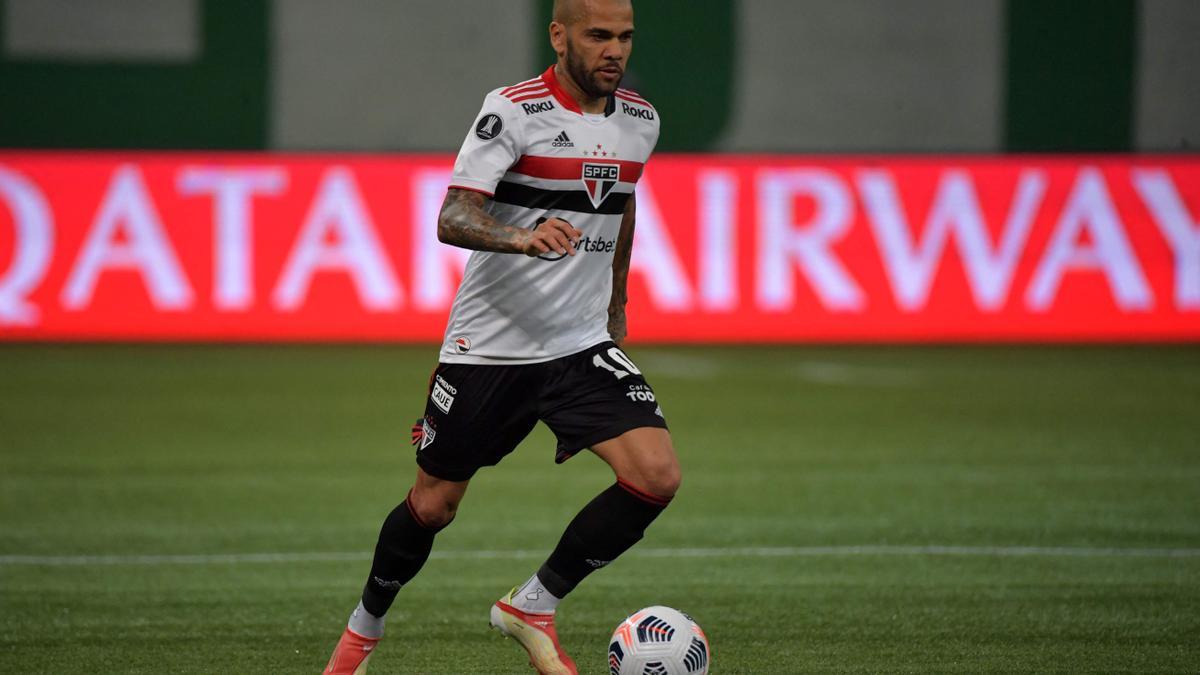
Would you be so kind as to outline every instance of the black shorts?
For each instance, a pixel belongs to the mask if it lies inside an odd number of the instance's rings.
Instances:
[[[560,463],[584,449],[638,427],[668,427],[653,392],[638,369],[613,342],[606,342],[575,354],[542,363],[514,365],[439,364],[431,378],[425,414],[412,429],[418,464],[427,474],[446,480],[460,481],[469,479],[481,467],[494,465],[516,448],[541,419],[557,436],[556,462]]]

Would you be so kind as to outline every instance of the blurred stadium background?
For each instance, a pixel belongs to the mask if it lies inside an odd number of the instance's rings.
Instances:
[[[1190,0],[1101,0],[1093,2],[1006,0],[846,0],[695,0],[691,2],[647,2],[637,8],[640,39],[631,67],[630,86],[650,96],[667,121],[659,151],[716,152],[844,152],[1175,151],[1194,149],[1200,138],[1199,17]],[[333,3],[319,0],[5,0],[3,16],[3,109],[0,143],[11,148],[121,148],[282,150],[454,151],[485,92],[501,84],[524,80],[551,61],[544,26],[551,0],[455,0],[449,3],[366,0]]]
[[[641,0],[628,85],[654,101],[664,125],[658,152],[639,187],[639,231],[631,284],[631,354],[657,389],[685,463],[684,491],[636,552],[588,582],[564,606],[563,637],[585,673],[604,673],[607,634],[628,611],[660,602],[691,612],[710,634],[717,672],[1195,672],[1200,656],[1200,2],[1176,0]],[[0,672],[317,672],[355,600],[381,518],[404,494],[412,469],[406,430],[418,412],[464,255],[436,243],[432,227],[453,157],[487,90],[533,77],[553,60],[545,39],[550,0],[0,0]],[[404,592],[372,673],[525,673],[516,649],[483,630],[486,606],[540,560],[585,495],[611,480],[591,456],[554,467],[549,434],[541,428],[508,461],[481,474],[430,565]],[[510,496],[532,483],[538,493],[515,504]]]

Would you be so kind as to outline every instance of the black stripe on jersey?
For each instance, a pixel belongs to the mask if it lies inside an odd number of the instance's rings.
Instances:
[[[590,214],[618,215],[623,213],[627,201],[630,195],[626,193],[611,192],[598,208],[594,207],[587,193],[582,190],[574,191],[546,190],[526,185],[502,181],[496,186],[493,201],[532,209],[561,210]]]

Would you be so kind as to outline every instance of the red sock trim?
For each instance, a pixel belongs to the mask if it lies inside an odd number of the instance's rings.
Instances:
[[[411,499],[412,490],[411,488],[404,502],[413,520],[421,527],[425,529],[434,530],[439,529],[430,526],[422,520],[413,507],[412,508]]]
[[[650,494],[639,489],[623,479],[617,478],[618,485],[637,498],[652,505],[665,507],[669,504],[673,497],[662,497]]]

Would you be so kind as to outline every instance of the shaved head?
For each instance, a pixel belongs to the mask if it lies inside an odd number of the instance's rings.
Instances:
[[[586,19],[590,12],[594,10],[597,5],[614,5],[631,6],[633,0],[554,0],[552,20],[565,26],[570,26]]]
[[[550,42],[558,57],[556,68],[560,78],[568,79],[568,89],[573,90],[585,109],[595,105],[601,109],[620,84],[632,49],[634,29],[632,0],[555,0],[553,7],[553,19],[549,26]]]

